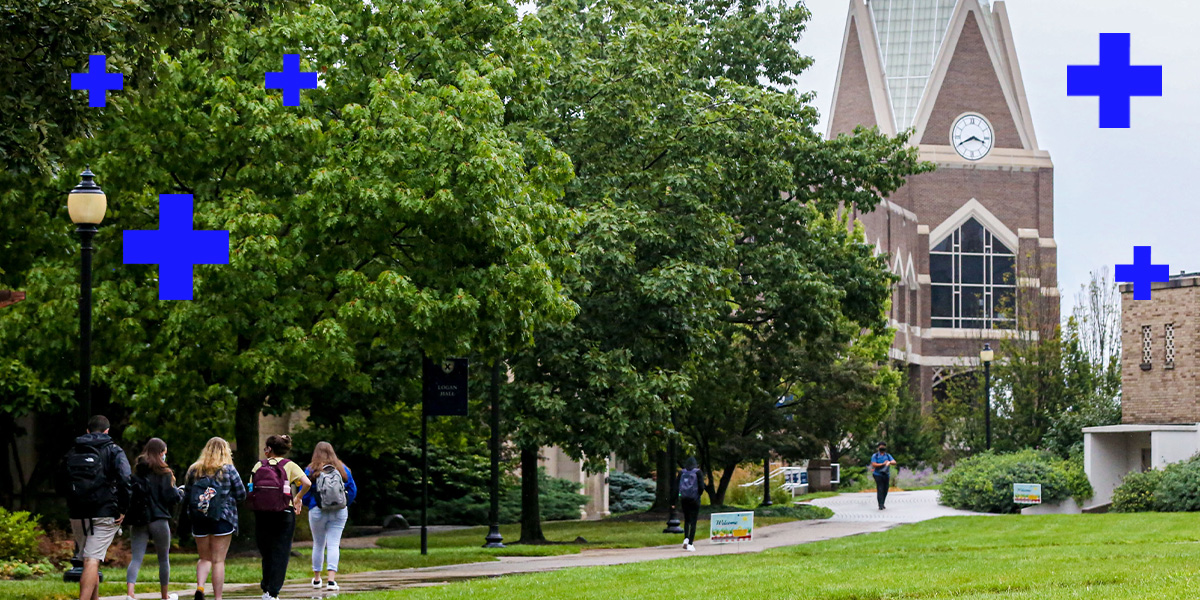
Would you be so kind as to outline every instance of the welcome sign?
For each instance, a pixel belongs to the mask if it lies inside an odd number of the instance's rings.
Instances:
[[[1042,492],[1040,484],[1029,484],[1013,483],[1013,502],[1017,504],[1029,504],[1034,505],[1042,503]]]
[[[711,515],[710,524],[710,542],[715,543],[747,542],[752,541],[754,518],[753,512],[738,512],[734,513],[720,513]]]

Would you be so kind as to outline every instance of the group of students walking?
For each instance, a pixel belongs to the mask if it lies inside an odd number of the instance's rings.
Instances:
[[[358,490],[350,471],[327,442],[318,443],[306,468],[286,458],[293,443],[288,435],[270,435],[263,450],[264,458],[253,466],[247,485],[233,464],[230,446],[223,438],[212,437],[179,483],[166,461],[167,444],[156,437],[147,442],[131,469],[124,451],[108,435],[110,420],[98,414],[89,420],[87,433],[79,437],[64,459],[58,489],[68,500],[72,529],[83,564],[80,600],[98,600],[99,565],[124,524],[131,528],[132,559],[125,575],[130,599],[149,543],[153,541],[157,555],[162,600],[177,600],[176,594],[169,593],[171,532],[170,523],[175,507],[182,503],[199,551],[194,600],[205,600],[205,586],[210,577],[214,598],[222,599],[227,552],[238,525],[238,505],[242,503],[255,513],[255,539],[262,558],[262,600],[276,600],[285,580],[297,518],[306,508],[313,537],[312,567],[314,588],[336,591],[341,537]]]

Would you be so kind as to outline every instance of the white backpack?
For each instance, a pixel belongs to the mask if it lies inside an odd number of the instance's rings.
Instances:
[[[326,465],[318,475],[313,484],[314,495],[318,507],[324,510],[339,510],[348,506],[348,499],[344,481],[334,466]]]

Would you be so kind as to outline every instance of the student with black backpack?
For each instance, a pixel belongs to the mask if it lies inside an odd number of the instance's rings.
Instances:
[[[58,490],[68,501],[72,530],[76,541],[77,555],[83,562],[83,573],[80,580],[80,600],[98,600],[99,566],[119,531],[129,504],[131,471],[126,454],[108,435],[110,423],[106,416],[96,415],[89,419],[86,434],[76,438],[73,447],[65,456],[59,473]]]
[[[190,466],[185,477],[184,494],[187,499],[189,515],[199,554],[197,566],[197,589],[193,600],[205,600],[204,586],[211,570],[213,590],[216,600],[222,600],[225,572],[225,561],[238,521],[237,503],[247,497],[247,490],[232,462],[232,454],[229,444],[221,437],[213,437],[206,444],[197,461]]]
[[[302,500],[312,483],[300,467],[285,457],[291,448],[291,437],[286,435],[272,435],[267,439],[264,451],[265,459],[254,465],[252,470],[250,491],[247,504],[255,513],[256,542],[261,555],[262,565],[262,578],[260,586],[263,591],[262,600],[276,600],[285,580],[295,528],[296,517],[302,510]]]
[[[149,541],[153,539],[158,559],[158,568],[162,600],[177,600],[177,595],[167,591],[170,578],[169,552],[171,543],[170,521],[172,510],[182,499],[182,490],[176,487],[174,474],[166,462],[167,447],[164,441],[158,438],[151,438],[135,461],[132,479],[132,495],[126,519],[132,530],[131,546],[132,558],[126,573],[127,589],[127,600],[134,600],[137,578]]]
[[[684,517],[684,528],[685,538],[683,544],[683,548],[688,551],[695,551],[694,545],[701,498],[705,488],[702,476],[695,458],[689,457],[679,475],[677,484]]]
[[[349,468],[339,460],[331,444],[322,441],[315,446],[311,460],[304,473],[314,480],[311,491],[303,498],[310,511],[308,517],[313,539],[312,566],[313,574],[312,587],[318,589],[322,587],[320,574],[322,566],[326,566],[327,580],[325,587],[328,591],[337,591],[339,587],[335,579],[339,566],[341,537],[348,519],[348,507],[357,496],[357,487]]]

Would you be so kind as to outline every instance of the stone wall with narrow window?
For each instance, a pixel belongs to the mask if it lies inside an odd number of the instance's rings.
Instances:
[[[1121,285],[1122,309],[1122,402],[1123,422],[1127,424],[1200,424],[1200,363],[1197,359],[1196,335],[1200,322],[1200,274],[1173,276],[1170,281],[1153,284],[1151,300],[1134,300],[1130,284]]]

